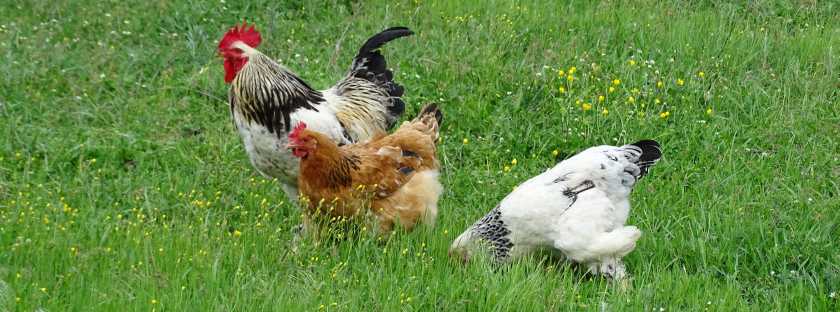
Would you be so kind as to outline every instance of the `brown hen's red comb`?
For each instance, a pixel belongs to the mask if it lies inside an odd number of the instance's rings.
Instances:
[[[289,135],[290,140],[296,140],[300,137],[300,132],[306,129],[307,127],[306,123],[302,122],[299,122],[297,126],[293,129]]]
[[[255,25],[248,25],[247,22],[243,22],[241,26],[237,25],[231,28],[224,36],[219,43],[219,50],[228,49],[235,41],[241,41],[254,49],[259,46],[261,42],[261,37],[259,32],[255,30]]]

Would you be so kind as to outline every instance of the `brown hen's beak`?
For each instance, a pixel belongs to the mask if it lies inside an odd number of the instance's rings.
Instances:
[[[291,149],[295,148],[302,147],[302,145],[293,143],[288,143],[286,146],[287,149]]]

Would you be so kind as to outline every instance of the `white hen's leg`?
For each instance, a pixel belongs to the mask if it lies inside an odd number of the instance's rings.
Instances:
[[[637,241],[641,235],[641,231],[634,226],[626,226],[603,234],[595,240],[589,248],[592,254],[600,255],[600,260],[589,263],[588,267],[590,272],[594,274],[600,274],[606,277],[614,279],[623,279],[627,275],[625,266],[620,258],[626,255],[634,249]]]
[[[612,279],[619,280],[625,278],[627,274],[625,266],[621,259],[616,257],[606,257],[597,262],[593,262],[588,264],[588,269],[590,273],[595,274],[599,274]]]

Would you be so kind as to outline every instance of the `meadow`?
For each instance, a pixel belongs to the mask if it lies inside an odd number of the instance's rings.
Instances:
[[[734,310],[837,310],[840,306],[840,56],[840,5],[831,1],[753,1],[730,4],[713,1],[383,1],[99,1],[25,1],[0,5],[0,311],[347,311]],[[231,122],[217,42],[229,27],[244,20],[255,23],[264,36],[260,50],[278,60],[320,89],[343,77],[354,54],[365,38],[389,26],[406,25],[417,34],[389,43],[382,52],[406,89],[407,117],[429,101],[441,103],[445,115],[440,153],[444,189],[437,227],[392,236],[384,242],[364,238],[339,242],[293,241],[292,229],[302,218],[275,183],[254,172]],[[642,138],[656,139],[663,145],[663,159],[635,189],[630,222],[644,232],[637,249],[625,258],[631,278],[620,283],[588,275],[580,267],[538,254],[500,269],[483,260],[464,266],[446,257],[451,240],[500,201],[517,184],[592,144],[625,144]]]

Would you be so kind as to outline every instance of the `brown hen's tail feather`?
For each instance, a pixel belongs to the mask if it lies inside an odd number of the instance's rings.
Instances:
[[[433,141],[438,141],[440,127],[443,118],[443,114],[436,103],[430,103],[423,107],[420,112],[411,123],[414,128],[430,135]]]

